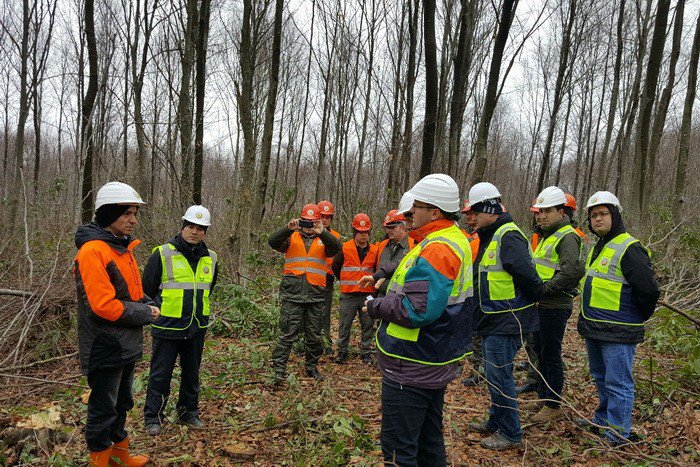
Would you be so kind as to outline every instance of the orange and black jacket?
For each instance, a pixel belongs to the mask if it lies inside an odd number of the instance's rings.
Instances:
[[[132,251],[141,241],[128,238],[119,239],[94,223],[80,226],[75,235],[75,243],[78,249],[74,262],[74,272],[77,288],[79,357],[83,374],[99,369],[117,368],[132,362],[141,357],[143,342],[143,326],[152,322],[149,304],[155,304],[144,293],[136,260]]]

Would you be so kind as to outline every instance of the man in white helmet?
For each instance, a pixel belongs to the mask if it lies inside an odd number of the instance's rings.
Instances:
[[[82,374],[86,375],[91,391],[87,406],[85,436],[90,455],[90,465],[105,466],[113,463],[111,456],[124,465],[141,466],[150,461],[145,455],[131,456],[129,452],[129,437],[125,428],[127,413],[134,405],[132,390],[135,364],[142,357],[143,327],[158,318],[160,311],[144,292],[133,250],[141,242],[132,238],[133,229],[138,222],[136,217],[140,207],[146,204],[132,187],[120,182],[109,182],[99,189],[96,197],[94,222],[78,227],[75,236],[75,243],[78,249],[74,263],[74,274],[76,279],[78,311],[77,315],[79,356]]]
[[[469,352],[471,331],[472,277],[471,256],[468,240],[455,224],[460,206],[459,190],[453,179],[445,174],[431,174],[418,181],[409,192],[413,200],[411,211],[415,232],[424,239],[406,254],[391,277],[385,297],[368,301],[365,309],[371,317],[382,320],[376,335],[378,363],[382,373],[382,416],[381,443],[384,459],[398,465],[420,465],[445,466],[446,460],[442,423],[445,388],[460,372],[460,361]]]
[[[606,191],[598,191],[588,200],[587,207],[590,230],[600,238],[589,253],[581,294],[581,306],[577,332],[586,340],[590,373],[597,386],[599,401],[591,422],[610,428],[604,434],[611,445],[626,444],[630,435],[634,396],[633,363],[637,344],[644,340],[644,323],[651,317],[660,294],[659,287],[654,275],[648,251],[639,241],[627,233],[622,219],[620,202],[616,196]],[[587,420],[577,420],[586,425]]]
[[[536,209],[535,215],[540,231],[541,237],[533,254],[537,272],[543,282],[542,295],[538,303],[538,310],[540,329],[534,333],[534,350],[537,356],[539,374],[536,378],[538,399],[528,404],[524,404],[521,409],[531,411],[540,410],[529,419],[534,423],[543,423],[552,421],[563,417],[560,401],[564,382],[564,367],[561,354],[563,338],[567,322],[573,310],[573,299],[577,294],[577,288],[584,273],[584,262],[582,256],[582,240],[571,224],[570,219],[565,210],[567,199],[564,191],[554,185],[544,189],[537,197],[532,207]]]
[[[499,190],[492,183],[482,182],[471,187],[468,198],[471,209],[476,213],[480,243],[474,266],[476,307],[475,316],[476,333],[483,337],[483,362],[491,400],[488,420],[468,424],[471,430],[491,435],[481,441],[481,446],[494,451],[521,446],[522,432],[518,412],[513,374],[513,359],[528,333],[536,331],[539,325],[537,311],[535,304],[540,296],[541,281],[535,269],[527,238],[513,221],[512,216],[504,211]]]
[[[211,314],[210,297],[216,283],[218,272],[217,254],[206,246],[204,240],[211,223],[211,216],[208,209],[200,205],[190,206],[182,217],[182,225],[180,233],[154,249],[144,270],[143,279],[144,289],[160,305],[161,315],[152,326],[153,347],[144,413],[146,429],[150,435],[161,434],[165,410],[170,393],[170,385],[176,361],[179,356],[181,371],[179,397],[176,406],[179,423],[195,428],[200,428],[204,425],[199,416],[199,373],[206,332]]]

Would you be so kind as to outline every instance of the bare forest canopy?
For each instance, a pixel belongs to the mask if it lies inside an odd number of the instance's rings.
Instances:
[[[4,2],[0,15],[0,101],[3,221],[17,225],[21,219],[30,226],[49,217],[68,233],[79,221],[90,219],[95,190],[109,179],[133,184],[149,204],[146,216],[171,216],[195,201],[210,207],[224,229],[240,232],[230,238],[246,252],[262,232],[260,220],[286,218],[304,204],[330,198],[337,206],[337,222],[343,226],[360,209],[379,219],[421,174],[446,171],[458,181],[464,194],[474,181],[491,180],[502,190],[507,207],[524,221],[529,201],[544,187],[555,183],[584,202],[591,193],[605,188],[620,194],[630,223],[639,229],[661,211],[683,220],[682,207],[700,203],[699,136],[695,96],[700,36],[698,3],[681,0],[574,0],[562,1],[408,0],[261,0],[26,0]]]

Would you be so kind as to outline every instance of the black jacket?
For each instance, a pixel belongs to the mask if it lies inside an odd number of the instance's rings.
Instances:
[[[510,231],[503,235],[501,242],[501,260],[504,270],[512,276],[515,288],[520,290],[534,302],[540,300],[542,283],[536,271],[527,239],[518,232]],[[531,306],[513,313],[507,313],[485,314],[478,305],[475,312],[475,328],[478,335],[508,335],[515,336],[527,334],[539,330],[539,320],[536,305]],[[514,220],[509,213],[503,213],[492,225],[477,230],[480,241],[478,253],[474,265],[474,299],[479,302],[479,293],[478,266],[486,248],[491,241],[496,230],[503,225]]]
[[[298,303],[313,303],[325,301],[325,287],[321,287],[312,285],[306,280],[306,276],[283,275],[280,285],[279,294],[280,300]],[[288,229],[286,226],[272,233],[268,240],[268,245],[272,248],[282,253],[286,253],[289,246],[289,240],[294,231]],[[331,234],[328,229],[324,229],[319,237],[323,243],[327,258],[335,256],[342,248],[341,242]],[[307,237],[302,234],[307,251],[311,243],[316,237]]]
[[[622,258],[620,264],[623,275],[632,289],[632,299],[637,306],[645,321],[651,317],[655,309],[656,303],[660,295],[659,285],[655,277],[650,259],[645,249],[641,243],[637,242],[629,246]],[[591,321],[579,316],[578,331],[582,337],[611,342],[629,344],[641,343],[644,339],[644,326],[629,326]],[[610,231],[598,240],[593,249],[592,260],[595,260],[608,242],[626,230],[620,214],[615,206],[607,205],[611,212],[612,218],[612,226]]]
[[[152,327],[151,332],[154,337],[170,339],[186,339],[194,337],[198,332],[205,332],[210,317],[197,312],[196,319],[192,319],[193,300],[196,300],[196,310],[203,310],[203,290],[197,290],[196,298],[193,290],[185,290],[183,300],[183,314],[181,318],[172,318],[161,316],[155,321],[154,326],[185,328],[180,330],[169,330]],[[156,301],[157,306],[161,306],[162,300],[159,288],[162,280],[162,265],[160,252],[156,249],[149,258],[143,273],[142,280],[145,293]],[[204,241],[194,246],[189,244],[178,234],[166,242],[170,244],[187,259],[192,271],[196,271],[200,258],[209,256],[209,251]],[[213,291],[217,280],[219,268],[217,260],[210,290],[210,296]]]
[[[542,309],[563,309],[571,311],[573,307],[573,298],[577,293],[577,289],[585,271],[585,260],[581,252],[581,238],[576,232],[564,236],[559,242],[556,248],[561,268],[551,279],[542,285],[542,295],[537,306]],[[540,243],[559,229],[570,224],[569,218],[565,216],[560,222],[550,228],[541,228],[542,236]]]

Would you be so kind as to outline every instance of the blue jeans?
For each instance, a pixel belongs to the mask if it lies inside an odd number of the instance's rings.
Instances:
[[[518,443],[522,438],[522,432],[520,424],[515,389],[515,383],[513,375],[513,361],[516,353],[522,344],[522,338],[518,336],[496,335],[484,335],[483,340],[483,354],[485,375],[488,383],[491,402],[489,412],[490,416],[488,422],[493,431],[498,430],[503,436]]]
[[[443,408],[445,389],[427,389],[399,384],[383,377],[382,386],[382,422],[380,439],[384,460],[398,466],[425,466],[438,467],[446,465],[446,456],[443,433]]]
[[[616,443],[621,442],[619,435],[627,439],[630,434],[634,397],[634,383],[632,374],[633,362],[637,344],[620,344],[585,338],[589,361],[589,370],[596,383],[599,399],[599,404],[594,413],[593,423],[611,427],[606,434],[607,438]]]

